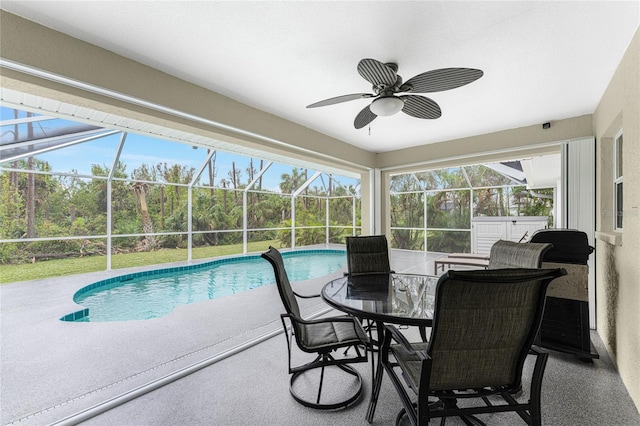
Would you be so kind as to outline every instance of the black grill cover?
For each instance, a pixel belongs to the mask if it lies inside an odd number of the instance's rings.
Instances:
[[[579,230],[567,229],[545,229],[536,231],[531,237],[530,242],[535,243],[552,243],[553,247],[544,254],[543,261],[552,262],[578,264],[587,264],[589,255],[594,251],[594,247],[591,247],[588,242],[587,234]]]

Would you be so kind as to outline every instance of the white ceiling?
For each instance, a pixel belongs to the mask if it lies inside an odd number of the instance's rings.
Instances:
[[[511,1],[507,2],[413,1],[321,1],[317,2],[173,1],[1,1],[2,9],[79,38],[276,115],[373,152],[381,152],[547,122],[593,112],[640,22],[640,1]],[[356,114],[370,102],[370,98],[314,109],[305,109],[307,104],[345,94],[371,92],[370,84],[358,75],[355,67],[362,57],[399,63],[398,73],[405,81],[417,74],[437,68],[462,67],[483,69],[485,75],[478,81],[451,91],[428,94],[442,107],[442,117],[436,120],[420,120],[401,113],[391,117],[378,117],[370,126],[356,131],[352,125]]]

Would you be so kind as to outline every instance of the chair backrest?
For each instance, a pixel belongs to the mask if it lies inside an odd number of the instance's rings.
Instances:
[[[379,273],[390,273],[391,269],[390,265],[388,247],[386,236],[381,235],[369,236],[346,237],[347,263],[348,273],[351,275],[357,275]]]
[[[268,251],[261,254],[261,256],[271,264],[274,270],[276,282],[281,299],[288,314],[291,314],[297,318],[301,318],[299,306],[287,275],[284,265],[283,258],[278,250],[270,246]]]
[[[498,240],[491,248],[488,269],[513,268],[540,268],[544,253],[554,246],[548,243],[518,243],[510,241]]]
[[[523,364],[540,326],[548,283],[555,278],[565,274],[564,269],[522,269],[459,271],[450,270],[440,278],[436,290],[432,331],[427,352],[433,358],[429,388],[434,391],[481,388],[486,386],[516,389],[520,386]]]

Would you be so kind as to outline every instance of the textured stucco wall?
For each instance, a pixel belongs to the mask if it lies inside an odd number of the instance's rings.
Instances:
[[[608,86],[593,116],[593,128],[597,144],[597,151],[596,236],[597,330],[616,364],[623,380],[640,411],[640,370],[637,356],[640,351],[640,172],[638,165],[640,158],[640,28],[636,33]],[[619,130],[623,130],[623,183],[624,189],[623,208],[623,232],[614,232],[613,183],[613,140]]]

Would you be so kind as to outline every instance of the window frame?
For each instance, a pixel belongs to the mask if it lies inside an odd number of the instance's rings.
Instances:
[[[622,129],[614,136],[613,151],[613,213],[614,211],[613,224],[614,230],[620,232],[623,230],[623,163],[623,131]]]

